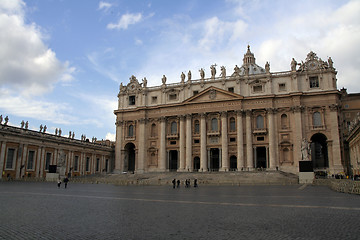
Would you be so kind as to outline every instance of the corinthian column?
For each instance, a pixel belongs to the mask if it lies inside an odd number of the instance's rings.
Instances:
[[[159,171],[165,171],[166,169],[166,119],[167,118],[163,117],[161,118],[160,119],[160,149],[159,158],[160,156],[159,163]]]
[[[123,136],[123,121],[117,121],[116,124],[116,135],[115,154],[115,167],[114,172],[117,173],[121,173],[123,170],[123,160],[121,156],[121,152]]]
[[[252,140],[252,136],[251,119],[251,110],[247,110],[246,113],[246,139],[247,157],[247,167],[250,169],[248,170],[253,170],[253,155]]]
[[[222,126],[221,130],[222,148],[222,166],[221,170],[224,171],[228,171],[229,169],[228,150],[228,137],[227,118],[227,114],[226,112],[222,112],[221,115],[221,120]]]
[[[238,111],[237,114],[237,154],[237,169],[240,170],[245,166],[244,157],[243,138],[243,113],[242,111]]]
[[[343,171],[343,168],[341,163],[341,159],[340,138],[339,132],[338,111],[338,106],[336,105],[331,105],[333,106],[329,106],[330,110],[330,126],[331,130],[332,148],[332,157],[333,161],[332,162],[332,167],[329,163],[329,167],[331,168],[331,172],[335,173],[339,173]]]
[[[303,136],[302,131],[302,119],[301,114],[303,106],[296,106],[292,108],[294,113],[294,123],[295,127],[294,136],[294,155],[293,157],[295,165],[296,170],[298,170],[299,162],[300,160],[301,162],[301,144]]]
[[[270,165],[269,168],[271,169],[275,169],[276,167],[276,152],[275,145],[276,147],[275,138],[275,132],[274,119],[275,109],[268,109],[268,116],[269,134],[269,161]]]
[[[138,150],[139,148],[138,155],[138,165],[137,169],[136,169],[138,173],[143,173],[144,171],[145,162],[146,154],[146,130],[145,132],[146,119],[140,119],[139,122],[139,145]]]
[[[185,116],[180,116],[180,134],[179,139],[180,141],[179,146],[180,158],[180,162],[179,171],[185,171]]]
[[[207,146],[206,148],[207,143],[206,122],[206,115],[204,112],[202,115],[201,113],[200,129],[201,127],[200,132],[201,136],[200,137],[200,145],[201,143],[200,150],[200,158],[201,160],[200,165],[200,169],[203,171],[207,171],[208,167],[207,166]]]
[[[187,114],[189,115],[186,115],[186,170],[191,171],[192,171],[193,168],[191,163],[192,161],[192,139],[191,122],[191,114]]]

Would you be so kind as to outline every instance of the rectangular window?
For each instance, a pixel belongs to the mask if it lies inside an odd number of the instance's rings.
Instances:
[[[74,163],[74,171],[78,171],[79,160],[79,156],[75,156]]]
[[[176,145],[176,141],[170,141],[170,145]]]
[[[309,77],[310,87],[311,88],[318,88],[319,86],[319,81],[317,76],[312,76],[314,77]]]
[[[200,143],[200,139],[194,139],[194,144],[199,144]]]
[[[100,160],[98,157],[96,160],[96,170],[98,173],[100,166]]]
[[[107,158],[105,161],[105,172],[108,172],[108,167],[109,161]]]
[[[257,141],[264,141],[264,137],[257,137]]]
[[[88,157],[86,157],[86,170],[88,173],[90,166],[90,158]]]
[[[170,94],[169,96],[169,100],[176,100],[177,98],[177,94]]]
[[[52,153],[48,152],[46,154],[45,169],[45,170],[49,170],[49,168],[51,160]]]
[[[236,138],[231,137],[230,140],[230,142],[235,142],[236,140]]]
[[[279,91],[286,91],[286,84],[284,83],[280,83],[279,86]]]
[[[193,91],[193,96],[197,95],[199,92],[197,91]]]
[[[253,86],[253,92],[262,92],[262,85],[258,86]]]
[[[6,162],[6,169],[13,169],[13,165],[15,154],[15,149],[11,148],[9,148],[8,151]]]
[[[129,105],[135,105],[135,96],[129,96]]]
[[[234,89],[235,88],[232,87],[228,88],[228,91],[234,93]]]
[[[157,103],[157,96],[152,96],[152,103]]]
[[[28,154],[27,169],[30,170],[31,170],[34,168],[33,164],[34,166],[34,161],[35,151],[31,150],[28,152]]]

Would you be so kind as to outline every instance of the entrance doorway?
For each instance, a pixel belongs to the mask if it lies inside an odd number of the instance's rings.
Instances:
[[[318,168],[327,168],[328,166],[328,154],[327,143],[327,139],[325,135],[320,133],[315,133],[311,138],[311,157],[314,169]]]
[[[125,151],[124,168],[125,171],[134,172],[135,170],[135,145],[133,143],[129,143],[125,145]]]
[[[193,167],[194,171],[199,171],[200,167],[200,158],[199,157],[195,157],[193,161],[194,161],[194,166]]]
[[[177,171],[178,167],[178,151],[176,150],[170,150],[169,153],[169,170],[172,171]]]
[[[230,157],[230,171],[236,171],[237,169],[237,157],[233,155],[233,156]]]
[[[267,168],[267,164],[266,151],[266,147],[256,147],[256,161],[255,168]]]
[[[210,151],[210,171],[219,171],[220,165],[220,156],[219,152],[220,152],[218,148],[211,148]]]

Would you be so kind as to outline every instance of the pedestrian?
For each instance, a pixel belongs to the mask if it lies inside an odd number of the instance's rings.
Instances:
[[[177,188],[181,187],[180,186],[180,180],[178,178],[177,183]]]
[[[196,178],[194,181],[194,186],[195,188],[198,187],[197,180]]]
[[[64,180],[65,187],[64,185],[65,189],[67,188],[67,183],[68,185],[69,180],[66,176]]]
[[[60,188],[61,184],[61,179],[59,177],[57,184],[58,188]]]
[[[172,181],[173,186],[174,190],[176,185],[176,181],[175,177]]]

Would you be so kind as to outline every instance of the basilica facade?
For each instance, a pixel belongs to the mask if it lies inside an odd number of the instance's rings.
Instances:
[[[141,82],[133,75],[126,86],[121,84],[118,96],[118,109],[114,111],[116,121],[115,172],[134,172],[197,171],[201,172],[214,171],[234,171],[279,170],[298,174],[300,161],[305,160],[302,148],[304,142],[308,144],[309,156],[307,160],[312,160],[314,171],[325,171],[333,175],[344,171],[344,162],[342,158],[340,96],[337,86],[336,72],[331,58],[324,61],[313,52],[308,53],[306,58],[299,65],[294,58],[289,60],[290,69],[282,72],[271,72],[269,62],[263,67],[256,64],[255,57],[248,46],[241,66],[236,65],[231,71],[222,65],[218,74],[215,65],[210,66],[210,76],[205,76],[205,69],[200,69],[199,77],[195,77],[190,71],[179,76],[179,82],[168,84],[166,76],[162,77],[162,85],[148,88],[146,77]]]

